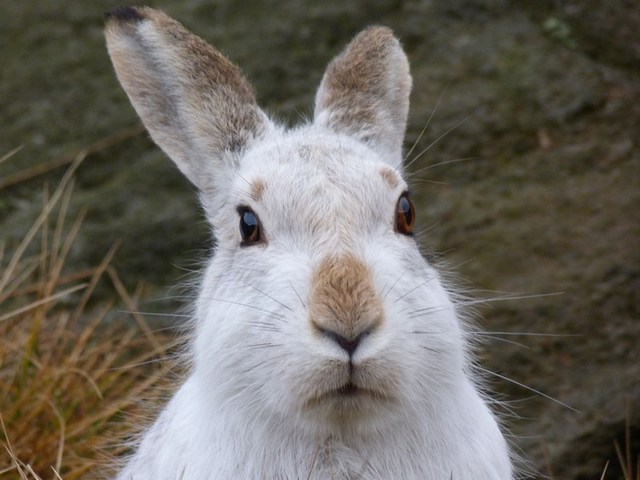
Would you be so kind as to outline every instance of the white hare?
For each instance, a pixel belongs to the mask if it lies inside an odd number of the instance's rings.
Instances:
[[[478,387],[471,368],[464,322],[436,270],[422,258],[412,235],[414,211],[401,170],[411,82],[407,58],[389,28],[374,27],[364,30],[329,64],[316,96],[313,122],[288,130],[271,121],[257,105],[253,91],[239,69],[219,52],[158,10],[126,7],[107,13],[107,46],[119,79],[154,140],[198,189],[218,244],[201,282],[195,314],[191,373],[140,442],[137,451],[117,477],[122,480],[160,479],[298,479],[477,480],[512,479],[513,473],[508,446]]]

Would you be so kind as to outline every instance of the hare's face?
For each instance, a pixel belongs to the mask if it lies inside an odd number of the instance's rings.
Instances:
[[[118,77],[153,138],[198,188],[219,245],[206,273],[198,302],[195,341],[195,373],[199,385],[214,404],[245,411],[244,419],[263,415],[298,424],[325,425],[332,433],[338,425],[370,428],[401,415],[422,415],[462,379],[463,345],[454,309],[434,270],[422,258],[410,233],[413,215],[400,171],[411,84],[407,58],[391,32],[382,26],[364,30],[329,65],[316,94],[313,123],[288,133],[273,123],[257,105],[253,91],[239,69],[215,49],[160,12],[146,8],[124,8],[111,15],[107,27],[108,46]]]
[[[406,199],[407,185],[399,173],[372,150],[348,138],[308,128],[273,139],[250,149],[232,186],[229,201],[214,218],[219,246],[202,288],[199,306],[200,325],[196,336],[197,366],[208,379],[216,393],[257,414],[292,416],[332,428],[336,425],[366,427],[395,418],[390,413],[413,406],[420,411],[456,378],[462,363],[461,338],[454,310],[434,270],[421,258],[413,237],[398,229]],[[244,242],[241,225],[248,210],[256,220],[260,238],[253,244]]]

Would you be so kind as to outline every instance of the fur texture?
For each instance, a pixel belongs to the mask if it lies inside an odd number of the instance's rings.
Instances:
[[[219,245],[203,276],[196,308],[191,373],[142,440],[118,480],[164,479],[356,479],[505,480],[513,478],[508,448],[495,420],[471,377],[463,323],[436,270],[422,258],[412,237],[395,230],[398,200],[408,188],[400,172],[411,82],[406,56],[389,29],[375,26],[360,33],[328,67],[316,96],[314,122],[289,131],[275,125],[258,107],[252,90],[239,69],[213,48],[162,13],[148,8],[125,8],[107,15],[106,39],[118,78],[155,141],[200,190],[201,198]],[[242,212],[253,212],[261,232],[259,242],[244,245],[239,226]]]

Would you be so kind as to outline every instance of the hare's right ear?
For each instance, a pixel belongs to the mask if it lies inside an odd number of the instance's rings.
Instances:
[[[350,135],[368,144],[381,152],[386,160],[394,166],[400,168],[403,159],[402,147],[407,121],[412,80],[409,71],[408,60],[398,41],[388,27],[374,26],[366,29],[357,35],[341,53],[328,66],[316,95],[315,108],[315,122],[336,132]]]
[[[226,175],[218,169],[235,168],[244,147],[254,139],[261,137],[273,125],[257,105],[253,90],[239,68],[214,48],[162,12],[145,7],[121,7],[105,14],[107,47],[118,78],[138,114],[154,140],[175,162],[188,179],[204,192],[215,191],[216,179]]]

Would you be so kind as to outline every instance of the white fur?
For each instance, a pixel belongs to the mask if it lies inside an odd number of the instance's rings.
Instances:
[[[407,187],[403,180],[393,187],[379,174],[382,168],[399,173],[400,153],[390,148],[375,149],[381,142],[365,142],[351,134],[352,128],[342,134],[324,120],[288,131],[269,123],[262,134],[250,138],[234,162],[211,159],[208,175],[214,179],[215,188],[200,193],[219,245],[203,276],[196,307],[191,374],[146,433],[118,480],[345,479],[507,480],[513,477],[508,447],[470,372],[463,322],[437,272],[420,255],[414,239],[395,232],[396,201]],[[387,400],[364,395],[350,402],[324,400],[308,405],[310,399],[344,385],[349,357],[335,343],[314,333],[309,318],[308,306],[314,269],[324,258],[343,254],[356,255],[367,267],[384,312],[384,322],[361,342],[352,359],[362,382],[387,395]],[[260,219],[265,243],[240,247],[238,206],[250,206]],[[266,186],[259,200],[251,197],[250,184],[260,180]],[[193,176],[204,166],[188,170]]]

